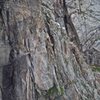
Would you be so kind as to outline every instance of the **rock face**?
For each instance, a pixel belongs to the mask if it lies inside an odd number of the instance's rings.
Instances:
[[[70,17],[68,14],[67,7],[64,0],[11,0],[7,1],[0,2],[0,44],[0,78],[1,100],[100,100],[95,84],[95,79],[90,67],[86,64],[80,49],[80,45],[77,33],[72,22]]]
[[[80,41],[82,45],[82,49],[86,57],[86,60],[88,64],[92,65],[96,65],[100,66],[100,61],[99,63],[100,55],[100,26],[99,22],[100,16],[99,9],[100,11],[100,1],[98,0],[73,0],[71,1],[67,1],[67,6],[70,3],[69,11],[70,13],[74,24],[80,39]]]

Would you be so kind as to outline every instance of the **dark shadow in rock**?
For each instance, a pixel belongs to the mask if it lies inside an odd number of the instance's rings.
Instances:
[[[15,82],[14,77],[14,68],[12,64],[8,64],[8,65],[3,66],[3,70],[2,74],[3,72],[2,76],[3,74],[2,85],[3,83],[2,90],[2,100],[16,100],[15,97],[14,84],[15,86],[14,82],[15,84],[14,80]]]

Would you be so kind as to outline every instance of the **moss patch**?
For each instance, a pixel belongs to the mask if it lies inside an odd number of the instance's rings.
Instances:
[[[92,66],[92,71],[96,72],[100,72],[100,66]]]
[[[63,95],[64,94],[64,90],[63,86],[61,86],[58,88],[55,86],[54,86],[48,90],[46,95],[49,96],[51,96],[55,94],[56,95]]]
[[[94,68],[91,70],[95,72],[100,72],[100,68],[98,67]]]

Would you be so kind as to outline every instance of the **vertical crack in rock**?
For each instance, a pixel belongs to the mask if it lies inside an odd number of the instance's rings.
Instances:
[[[51,34],[50,29],[48,24],[50,23],[46,23],[47,31],[50,38],[51,45],[54,52],[54,39],[52,35]]]
[[[72,24],[71,15],[69,15],[67,6],[65,0],[63,0],[63,7],[64,13],[63,11],[64,15],[64,22],[66,30],[67,33],[70,38],[70,41],[74,42],[78,47],[81,51],[81,47],[79,38],[73,23]]]
[[[6,0],[2,3],[3,0],[0,3],[0,89],[1,87],[0,94],[0,100],[59,100],[99,100],[99,96],[94,82],[95,78],[90,67],[86,63],[83,57],[83,55],[80,49],[80,42],[76,30],[69,14],[67,10],[66,0]]]

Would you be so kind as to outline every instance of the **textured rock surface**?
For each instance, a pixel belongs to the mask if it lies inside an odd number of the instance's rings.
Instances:
[[[69,15],[68,14],[66,6],[64,0],[27,0],[9,0],[2,3],[2,8],[0,14],[0,20],[1,18],[0,25],[1,23],[0,32],[0,66],[1,72],[0,79],[2,96],[2,100],[100,100],[96,89],[95,83],[95,79],[92,72],[90,67],[86,64],[80,49],[80,45],[78,37],[75,29]]]
[[[100,60],[100,19],[99,21],[100,17],[100,1],[98,0],[69,0],[68,2],[67,0],[67,5],[71,5],[69,6],[68,6],[72,19],[78,34],[82,45],[82,49],[84,52],[84,53],[86,56],[87,63],[91,65],[100,65],[99,58]]]

